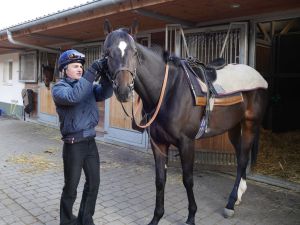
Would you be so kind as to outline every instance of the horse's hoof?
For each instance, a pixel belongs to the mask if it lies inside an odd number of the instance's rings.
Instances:
[[[148,225],[157,225],[159,223],[157,222],[152,220]]]
[[[233,217],[234,213],[234,210],[230,209],[224,208],[223,216],[226,218],[230,218]]]
[[[195,225],[195,223],[196,222],[187,220],[186,223],[187,224],[191,225]]]

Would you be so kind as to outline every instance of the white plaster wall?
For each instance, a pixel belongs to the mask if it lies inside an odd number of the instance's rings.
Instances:
[[[17,105],[23,105],[22,99],[21,92],[25,85],[24,83],[19,82],[19,54],[17,53],[14,53],[10,54],[0,55],[0,102],[2,102],[10,104],[16,104],[12,102],[17,101]],[[3,82],[4,70],[4,63],[10,60],[14,61],[13,62],[13,69],[12,82],[8,83]]]

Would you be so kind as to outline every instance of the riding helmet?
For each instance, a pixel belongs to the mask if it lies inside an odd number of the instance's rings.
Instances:
[[[77,62],[82,64],[83,66],[85,62],[85,55],[81,53],[76,50],[72,49],[66,51],[61,54],[58,61],[58,65],[59,71],[62,71],[68,64]]]

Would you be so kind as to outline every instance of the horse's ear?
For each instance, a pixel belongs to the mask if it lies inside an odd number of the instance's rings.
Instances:
[[[135,19],[132,24],[131,26],[130,33],[133,37],[134,36],[136,35],[138,31],[138,27],[139,25],[137,20]]]
[[[104,24],[104,33],[106,37],[109,33],[111,33],[113,29],[112,28],[111,24],[108,19],[105,19]]]

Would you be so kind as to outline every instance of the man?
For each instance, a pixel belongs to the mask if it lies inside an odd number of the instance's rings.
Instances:
[[[100,164],[98,150],[94,138],[96,136],[95,127],[98,123],[99,119],[99,112],[95,101],[101,101],[111,97],[113,92],[111,83],[105,79],[106,68],[106,59],[98,60],[94,61],[90,67],[84,73],[83,68],[85,61],[85,56],[81,53],[72,49],[66,51],[61,54],[58,62],[60,71],[64,74],[64,78],[54,85],[52,89],[52,93],[60,123],[60,129],[64,143],[63,148],[64,177],[65,181],[61,198],[60,207],[60,225],[94,225],[93,218],[100,181]],[[77,219],[72,213],[73,205],[77,195],[77,189],[82,169],[84,171],[86,180],[79,211]],[[101,80],[101,84],[93,84],[97,76],[104,76]]]

